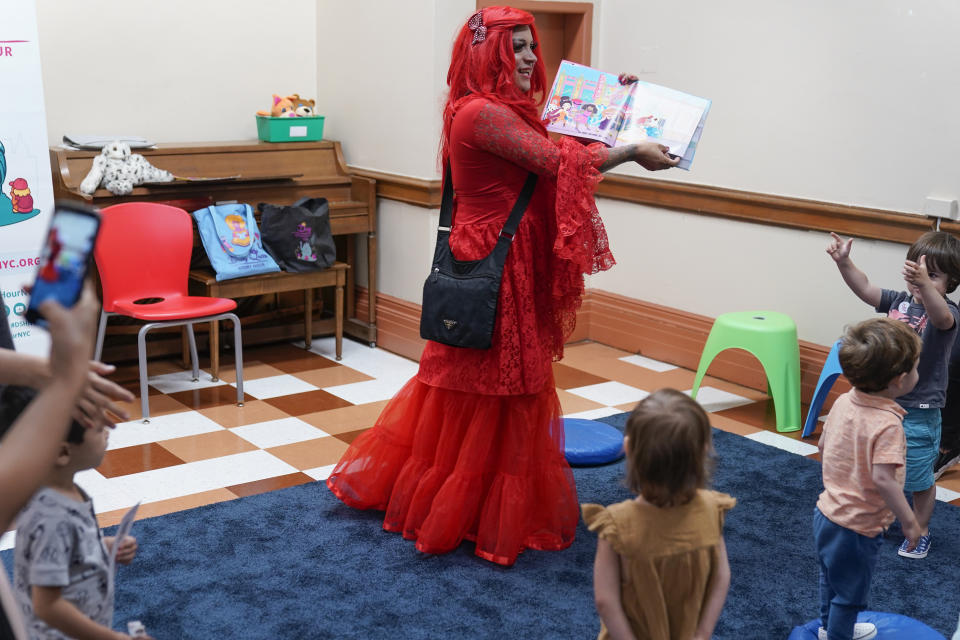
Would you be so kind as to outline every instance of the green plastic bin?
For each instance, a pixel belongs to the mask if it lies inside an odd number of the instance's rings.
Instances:
[[[258,138],[263,141],[276,142],[317,141],[322,139],[324,120],[324,116],[298,117],[272,117],[256,115],[257,123]]]

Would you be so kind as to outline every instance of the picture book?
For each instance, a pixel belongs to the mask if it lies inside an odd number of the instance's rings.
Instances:
[[[669,154],[682,159],[677,166],[684,169],[690,168],[711,104],[709,100],[643,81],[621,86],[616,75],[564,60],[561,64],[543,112],[549,131],[600,141],[610,146],[620,146],[650,140],[669,147]]]

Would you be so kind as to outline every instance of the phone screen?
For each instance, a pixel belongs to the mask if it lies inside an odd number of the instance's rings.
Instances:
[[[93,210],[74,210],[67,208],[57,208],[54,213],[41,250],[38,269],[26,315],[27,320],[41,326],[45,324],[37,309],[44,301],[53,298],[65,307],[72,307],[80,297],[99,226],[99,217]]]

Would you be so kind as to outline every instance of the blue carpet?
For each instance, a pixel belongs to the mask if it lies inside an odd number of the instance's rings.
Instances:
[[[418,554],[411,543],[380,529],[381,513],[350,510],[334,498],[320,482],[136,522],[134,532],[140,542],[140,555],[132,565],[119,568],[116,602],[117,627],[140,618],[157,639],[228,637],[232,639],[271,640],[323,638],[595,638],[599,625],[592,601],[592,562],[596,539],[580,524],[573,547],[561,552],[524,552],[514,567],[507,570],[473,557],[471,542],[442,557]],[[817,566],[812,545],[811,516],[820,487],[819,463],[724,432],[714,431],[717,462],[714,487],[738,498],[739,503],[727,518],[726,537],[733,577],[730,593],[714,637],[722,639],[786,638],[793,627],[817,616]],[[870,609],[909,614],[949,636],[960,608],[955,569],[960,552],[960,509],[938,502],[931,528],[934,536],[931,556],[924,562],[897,557],[898,537],[885,540],[872,590]],[[622,461],[608,466],[574,469],[581,501],[607,504],[627,498]],[[626,414],[604,419],[619,428]]]

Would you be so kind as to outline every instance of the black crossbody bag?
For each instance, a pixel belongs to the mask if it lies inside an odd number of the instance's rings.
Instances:
[[[452,173],[448,164],[444,183],[438,233],[432,269],[424,284],[420,328],[421,338],[452,346],[482,349],[490,348],[496,319],[498,298],[505,261],[518,226],[530,201],[537,182],[537,175],[531,172],[528,177],[507,221],[501,231],[494,249],[485,258],[471,261],[461,261],[454,258],[449,246],[449,238],[452,219],[453,197]]]

